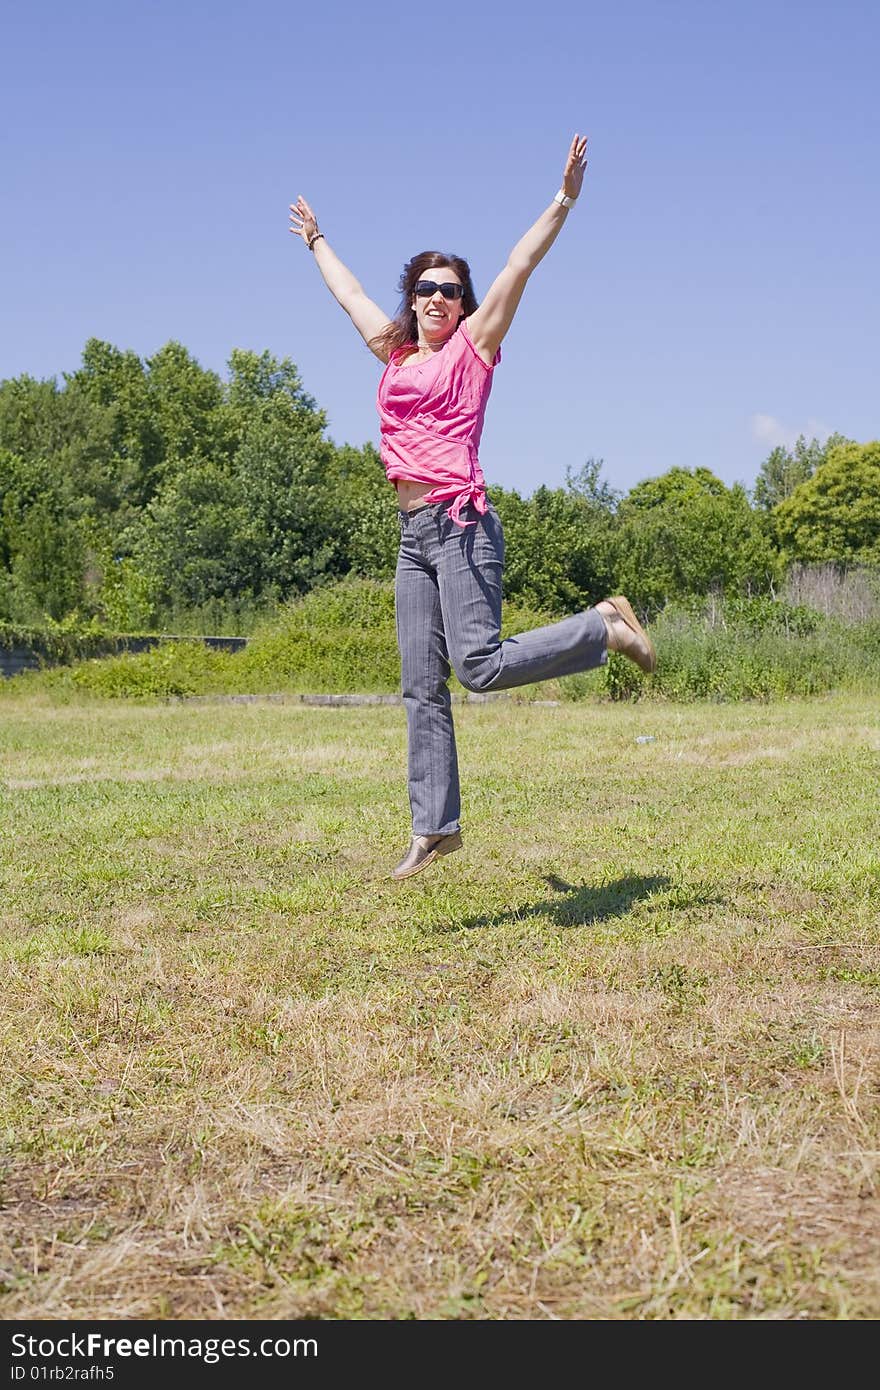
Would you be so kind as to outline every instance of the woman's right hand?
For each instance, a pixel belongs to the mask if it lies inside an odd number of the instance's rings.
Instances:
[[[371,351],[385,364],[388,359],[387,351],[376,342],[390,325],[388,317],[366,296],[360,283],[323,239],[321,243],[321,252],[316,258],[317,266],[329,290],[348,315]],[[318,243],[315,238],[320,236],[316,214],[301,194],[290,208],[290,231],[301,238],[313,252]]]
[[[305,199],[300,195],[297,199],[295,204],[290,204],[290,231],[294,234],[300,236],[307,246],[318,230],[318,223],[314,212]]]

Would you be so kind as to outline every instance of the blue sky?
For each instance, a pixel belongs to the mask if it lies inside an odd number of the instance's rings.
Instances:
[[[880,241],[880,6],[873,0],[828,3],[548,0],[521,7],[504,0],[438,8],[434,19],[394,0],[378,5],[183,0],[66,4],[10,7],[4,21],[4,81],[0,97],[4,215],[0,224],[0,376],[50,377],[75,369],[90,335],[148,356],[173,337],[221,373],[234,346],[292,357],[339,443],[378,440],[374,401],[379,366],[328,294],[306,249],[287,232],[287,206],[300,191],[313,203],[328,239],[378,303],[392,313],[401,264],[417,251],[434,246],[468,257],[479,296],[556,190],[572,133],[588,133],[590,158],[585,190],[556,245],[534,275],[504,346],[480,452],[487,479],[527,493],[600,456],[608,482],[623,490],[672,466],[708,466],[727,482],[751,484],[770,447],[834,430],[863,441],[880,435],[878,260]]]

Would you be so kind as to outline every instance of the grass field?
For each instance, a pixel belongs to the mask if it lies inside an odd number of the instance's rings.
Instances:
[[[32,694],[3,700],[0,732],[3,964],[0,1261],[4,1318],[871,1319],[880,1316],[880,736],[875,700],[852,696],[763,705],[464,705],[457,710],[465,801],[465,850],[404,885],[386,877],[407,841],[403,712],[397,707],[331,709],[285,704],[71,702]]]

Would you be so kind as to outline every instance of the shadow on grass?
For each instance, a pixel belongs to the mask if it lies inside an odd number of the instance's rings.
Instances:
[[[544,882],[557,893],[567,896],[546,899],[525,907],[515,908],[503,912],[467,918],[457,925],[466,929],[486,928],[543,916],[548,922],[561,927],[589,925],[625,915],[638,900],[669,887],[672,881],[665,876],[625,877],[600,886],[571,884],[553,874],[544,876]]]

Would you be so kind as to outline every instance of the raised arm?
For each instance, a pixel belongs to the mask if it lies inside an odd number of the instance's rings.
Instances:
[[[512,250],[504,268],[493,283],[479,307],[467,320],[471,338],[479,354],[488,362],[492,361],[511,323],[530,275],[552,246],[568,215],[568,207],[556,200],[562,195],[574,201],[580,193],[587,163],[586,154],[587,138],[576,134],[573,139],[566,160],[560,192]]]
[[[388,358],[372,346],[372,342],[389,324],[388,316],[366,295],[361,284],[330,247],[324,234],[319,231],[316,216],[304,198],[299,196],[295,204],[290,205],[290,231],[301,238],[312,252],[325,283],[337,301],[350,317],[354,325],[369,347],[383,362]]]

